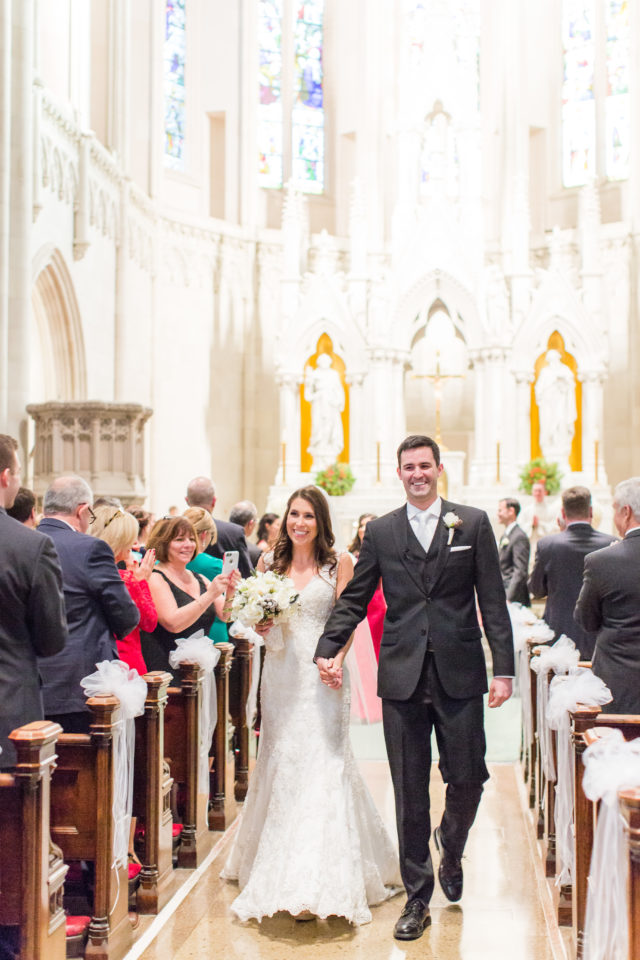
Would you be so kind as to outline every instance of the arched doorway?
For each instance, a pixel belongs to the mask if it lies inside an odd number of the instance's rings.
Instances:
[[[63,256],[56,247],[42,252],[35,260],[35,278],[32,290],[32,307],[40,348],[40,369],[41,383],[39,401],[69,401],[86,399],[86,369],[85,352],[80,314],[71,278]]]

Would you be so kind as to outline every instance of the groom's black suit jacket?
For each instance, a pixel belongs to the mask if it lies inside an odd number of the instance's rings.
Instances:
[[[384,699],[407,700],[414,694],[421,674],[428,644],[432,651],[440,683],[451,698],[462,699],[480,695],[487,690],[487,674],[476,607],[477,594],[484,630],[492,652],[494,676],[514,676],[512,632],[494,536],[486,513],[475,508],[442,500],[441,514],[428,557],[414,535],[407,516],[406,505],[368,524],[353,579],[348,583],[325,626],[314,656],[328,658],[336,655],[364,615],[381,577],[387,608],[381,645],[378,675],[378,695]],[[449,531],[442,519],[451,510],[463,521],[448,546]]]

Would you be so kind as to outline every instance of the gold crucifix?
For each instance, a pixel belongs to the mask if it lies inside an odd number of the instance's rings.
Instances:
[[[440,350],[436,351],[436,369],[435,374],[413,374],[413,379],[426,379],[433,382],[436,407],[436,434],[435,439],[439,446],[441,445],[441,413],[442,391],[443,382],[450,379],[463,379],[465,374],[442,374],[440,368]]]

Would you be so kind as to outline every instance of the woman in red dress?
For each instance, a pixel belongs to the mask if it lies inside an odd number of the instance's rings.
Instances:
[[[157,613],[150,591],[148,582],[155,562],[155,549],[147,550],[139,564],[131,558],[131,549],[138,536],[138,522],[133,515],[112,506],[98,506],[95,511],[95,520],[90,527],[90,532],[95,536],[105,541],[111,547],[121,577],[140,613],[140,622],[131,633],[121,640],[117,640],[117,648],[120,659],[143,676],[147,670],[141,651],[140,630],[151,632],[157,627]]]
[[[380,722],[382,718],[382,704],[377,695],[377,669],[386,605],[380,582],[368,606],[366,619],[361,622],[356,629],[348,663],[350,670],[352,690],[352,717],[370,723]],[[351,556],[356,564],[367,523],[371,519],[376,519],[375,515],[369,513],[359,516],[356,534],[348,549]]]

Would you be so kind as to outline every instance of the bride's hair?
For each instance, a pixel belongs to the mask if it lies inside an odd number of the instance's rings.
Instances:
[[[289,498],[284,514],[280,531],[274,547],[274,556],[271,569],[280,574],[286,574],[290,568],[292,560],[293,545],[287,531],[287,521],[290,508],[294,500],[298,498],[305,500],[312,506],[317,524],[317,534],[314,545],[316,567],[319,569],[327,563],[334,569],[338,559],[337,554],[333,547],[335,539],[332,529],[329,509],[327,501],[320,490],[314,486],[310,485],[294,491]]]

